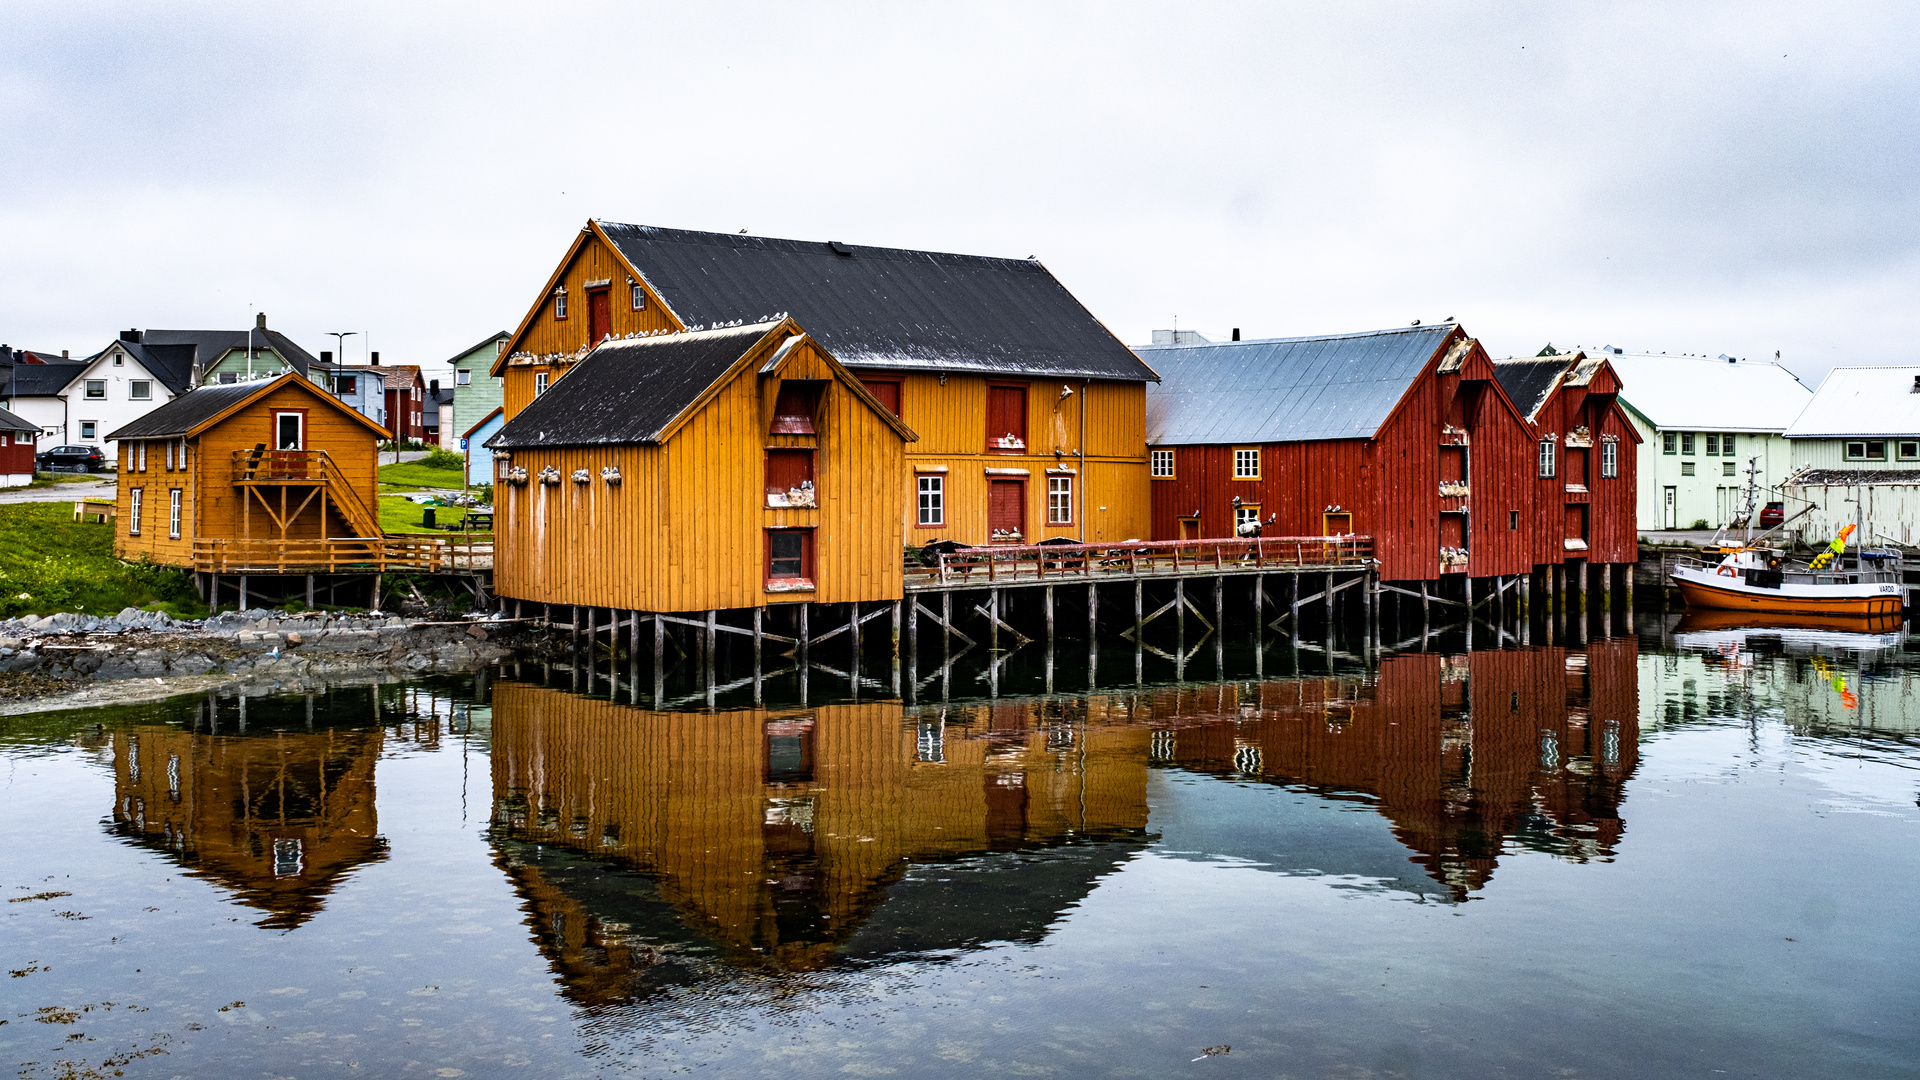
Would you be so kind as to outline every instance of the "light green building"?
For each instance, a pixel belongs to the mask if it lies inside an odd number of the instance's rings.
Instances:
[[[1642,437],[1637,464],[1637,518],[1639,531],[1719,527],[1744,518],[1749,462],[1759,464],[1760,503],[1781,500],[1779,488],[1793,468],[1785,432],[1813,395],[1791,372],[1775,362],[1679,355],[1632,353],[1606,348],[1599,350],[1622,378],[1621,403]]]
[[[454,399],[451,433],[445,440],[451,448],[458,449],[458,439],[495,409],[503,407],[503,380],[488,374],[510,335],[502,330],[454,356],[450,361]],[[443,420],[442,429],[445,433],[448,429]]]

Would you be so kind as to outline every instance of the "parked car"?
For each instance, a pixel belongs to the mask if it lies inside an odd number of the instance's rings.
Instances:
[[[1771,528],[1781,525],[1784,519],[1784,503],[1780,501],[1767,502],[1758,515],[1758,527],[1765,529]]]
[[[98,446],[87,445],[61,445],[37,454],[35,458],[36,468],[43,471],[75,471],[92,472],[106,469],[108,461]]]

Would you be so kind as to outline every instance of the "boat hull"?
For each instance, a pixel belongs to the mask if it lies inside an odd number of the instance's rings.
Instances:
[[[1773,589],[1752,587],[1739,578],[1719,574],[1676,571],[1672,577],[1689,608],[1826,616],[1864,617],[1902,614],[1904,606],[1901,585],[1892,583],[1846,585],[1794,586]]]

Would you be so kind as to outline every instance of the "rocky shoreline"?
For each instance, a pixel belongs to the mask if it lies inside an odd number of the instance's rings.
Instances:
[[[111,618],[64,613],[44,617],[0,621],[0,716],[132,702],[241,684],[266,690],[308,688],[322,683],[469,670],[507,658],[525,635],[524,624],[509,620],[477,619],[455,622],[414,622],[387,615],[255,610],[225,613],[205,620],[174,620],[163,614],[128,609]]]

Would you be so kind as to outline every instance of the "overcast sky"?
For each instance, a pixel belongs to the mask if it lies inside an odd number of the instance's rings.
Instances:
[[[1370,329],[1455,316],[1497,356],[1536,352],[1542,343],[1759,357],[1775,354],[1811,384],[1832,364],[1920,363],[1904,325],[1920,284],[1920,5],[1698,4],[771,4],[100,4],[14,0],[0,6],[0,342],[92,353],[123,327],[240,328],[255,308],[312,351],[333,347],[325,331],[365,330],[386,362],[434,364],[519,319],[586,218],[1039,259],[1127,343],[1168,326],[1259,337]]]

